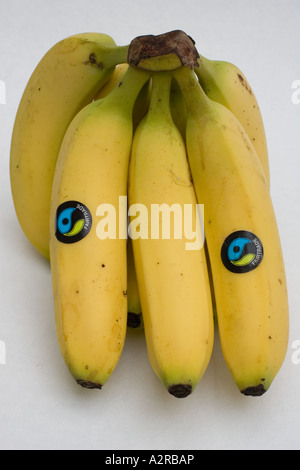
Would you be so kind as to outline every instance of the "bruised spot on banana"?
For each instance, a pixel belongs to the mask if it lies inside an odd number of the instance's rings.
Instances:
[[[243,76],[242,75],[242,74],[238,72],[237,75],[237,76],[239,80],[243,86],[250,94],[251,95],[253,94],[252,90],[250,86]]]
[[[97,60],[96,54],[93,52],[92,52],[89,57],[89,60],[85,62],[86,65],[90,65],[91,64],[97,68],[99,69],[103,69],[104,67],[103,62]]]

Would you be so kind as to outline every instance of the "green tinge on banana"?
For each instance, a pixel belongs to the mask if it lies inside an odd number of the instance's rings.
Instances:
[[[258,102],[254,93],[246,77],[238,67],[230,62],[217,60],[211,60],[201,55],[198,61],[199,66],[194,68],[202,87],[209,98],[227,107],[238,119],[246,132],[260,159],[268,185],[270,185],[270,178],[269,159],[267,141],[262,117]]]

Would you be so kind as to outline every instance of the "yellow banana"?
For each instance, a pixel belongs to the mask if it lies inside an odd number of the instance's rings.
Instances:
[[[127,326],[131,328],[142,328],[142,315],[137,283],[134,262],[131,241],[129,237],[128,241],[127,252],[127,288],[128,310]],[[121,83],[128,69],[129,65],[126,63],[117,65],[111,78],[98,93],[95,98],[95,100],[103,98],[113,91],[116,87],[121,86]],[[135,103],[133,111],[133,126],[134,130],[144,116],[145,115],[148,104],[149,97],[150,79],[148,84],[147,82],[142,89]]]
[[[251,140],[235,116],[224,106],[209,99],[202,89],[194,72],[185,67],[174,73],[186,100],[188,112],[186,141],[189,161],[198,201],[204,204],[205,214],[205,232],[212,272],[221,344],[226,362],[238,387],[243,394],[257,396],[267,391],[282,365],[287,350],[289,323],[287,290],[284,264],[278,229],[268,186],[263,168]]]
[[[94,99],[97,100],[105,97],[119,85],[128,69],[128,64],[126,63],[121,63],[123,64],[118,64],[115,68],[111,77],[103,87],[99,90]]]
[[[133,124],[135,129],[146,113],[149,106],[150,93],[151,87],[151,81],[148,82],[150,83],[146,83],[139,95],[134,107],[133,116]],[[110,79],[98,93],[95,98],[95,100],[102,98],[108,95],[115,87],[120,86],[123,78],[127,70],[129,65],[126,63],[120,64],[116,67],[112,76]]]
[[[196,198],[190,175],[183,138],[171,118],[170,97],[171,75],[165,72],[152,74],[152,91],[149,111],[137,129],[134,137],[129,170],[129,188],[128,193],[131,236],[148,353],[151,365],[169,393],[179,398],[185,397],[192,392],[205,372],[211,355],[213,343],[213,318],[211,296],[201,230],[199,230],[200,218],[197,214]],[[196,233],[200,245],[187,249],[191,237],[183,228],[181,216],[186,216],[183,223],[189,218],[185,211],[188,206],[198,223]],[[169,221],[170,231],[168,235],[168,219],[164,221],[155,220],[154,210],[165,210]],[[149,215],[151,222],[149,229],[145,225]],[[173,210],[179,219],[172,218]],[[136,217],[135,210],[141,214]]]
[[[134,131],[135,131],[138,125],[146,114],[149,107],[151,93],[152,83],[150,79],[149,82],[146,83],[141,91],[135,104],[133,115],[133,121]]]
[[[209,60],[200,54],[199,65],[195,70],[201,85],[209,98],[222,104],[232,111],[246,131],[261,161],[265,174],[268,186],[270,183],[269,157],[265,130],[261,113],[257,99],[247,79],[240,69],[232,63],[225,61]]]
[[[13,199],[18,219],[23,231],[31,242],[44,257],[49,258],[49,214],[52,183],[57,157],[62,140],[68,126],[78,111],[91,101],[97,92],[111,77],[116,64],[126,61],[127,47],[117,47],[111,37],[103,34],[93,33],[76,34],[63,40],[51,48],[40,61],[30,78],[21,99],[16,116],[12,137],[10,164],[11,186]]]
[[[101,388],[110,376],[117,364],[124,344],[127,320],[127,197],[128,167],[133,134],[132,113],[137,96],[149,77],[147,73],[136,70],[130,67],[127,72],[120,87],[115,88],[107,97],[87,105],[72,121],[65,135],[59,154],[54,177],[50,214],[50,257],[57,330],[58,338],[63,357],[71,373],[80,385],[87,388]]]
[[[133,328],[141,328],[143,324],[142,319],[142,313],[140,299],[139,295],[135,269],[133,252],[131,239],[129,236],[127,246],[127,287],[128,309],[128,316],[127,323],[128,327]]]
[[[170,98],[171,110],[172,118],[175,124],[178,128],[184,140],[185,140],[186,124],[187,114],[186,105],[182,94],[177,82],[173,79],[171,86]]]

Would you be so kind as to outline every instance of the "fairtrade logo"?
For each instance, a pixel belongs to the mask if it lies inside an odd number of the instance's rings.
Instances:
[[[68,244],[75,243],[87,236],[91,228],[92,222],[91,213],[85,205],[76,201],[67,201],[59,206],[56,213],[56,224],[55,235],[60,242]]]
[[[227,237],[223,244],[221,251],[221,256],[224,266],[230,271],[234,273],[245,273],[253,270],[260,264],[263,258],[263,247],[259,238],[251,232],[247,231],[236,231]]]

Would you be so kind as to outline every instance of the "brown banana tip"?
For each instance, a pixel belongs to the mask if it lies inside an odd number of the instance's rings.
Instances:
[[[169,393],[177,398],[184,398],[191,394],[192,390],[192,386],[187,384],[176,384],[169,386],[168,391]]]
[[[129,312],[128,313],[127,322],[127,326],[130,328],[138,328],[141,324],[141,314],[137,314]]]
[[[251,387],[248,387],[240,392],[246,396],[254,396],[252,397],[262,396],[267,391],[264,386],[263,384],[259,384],[259,385]]]
[[[78,384],[82,387],[86,389],[99,389],[99,391],[102,387],[102,385],[97,383],[91,382],[92,381],[80,380],[81,379],[77,380],[77,384]]]

